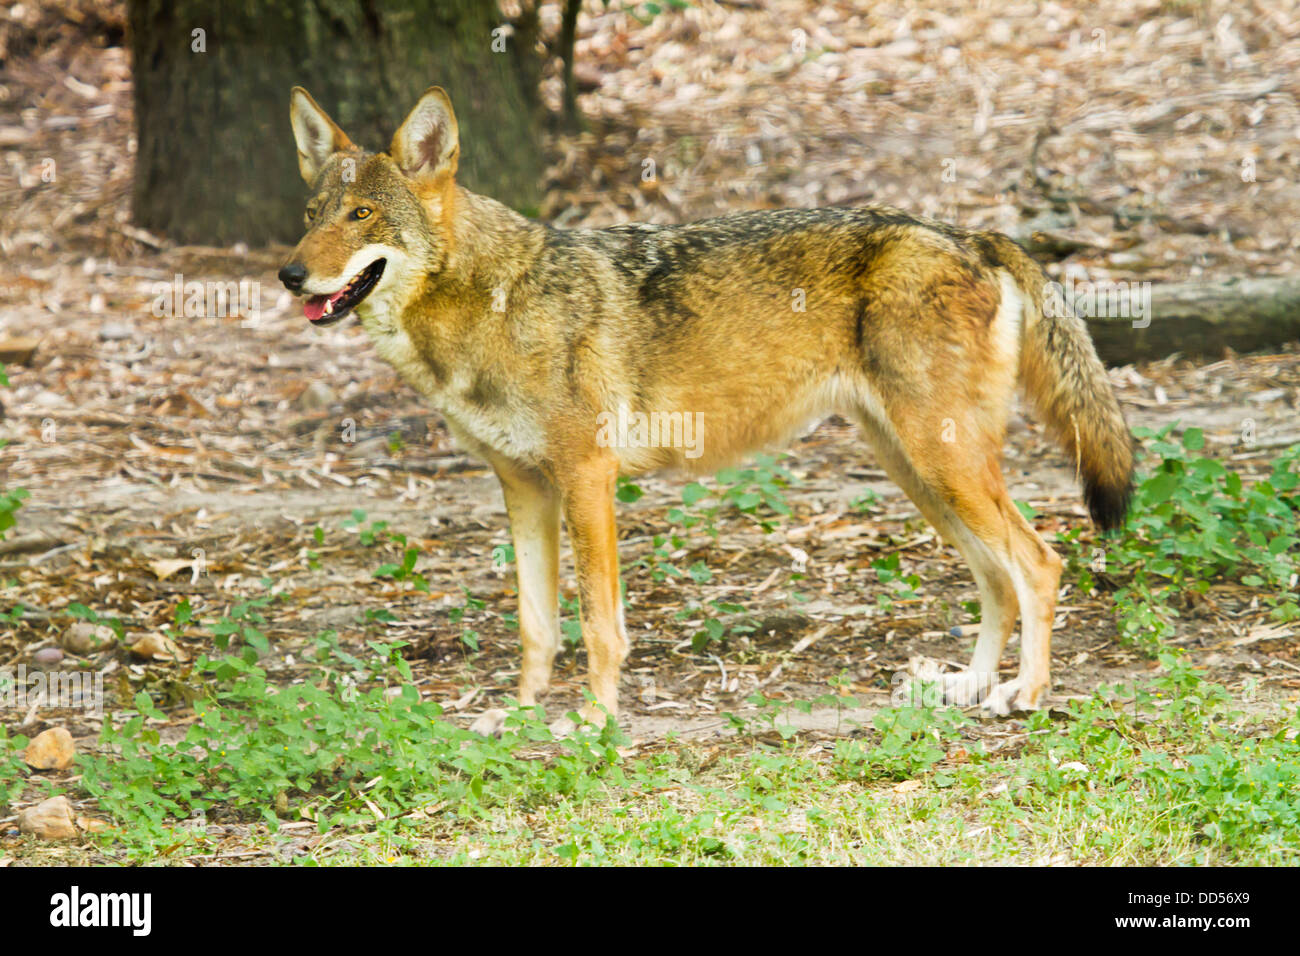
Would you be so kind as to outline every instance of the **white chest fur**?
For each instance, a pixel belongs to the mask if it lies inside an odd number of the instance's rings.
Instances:
[[[447,356],[445,363],[439,362],[441,377],[420,354],[387,302],[381,298],[374,302],[367,300],[364,311],[358,310],[363,325],[381,357],[392,365],[404,381],[419,392],[446,417],[454,434],[466,436],[515,460],[530,461],[540,459],[543,446],[541,429],[531,414],[509,404],[486,406],[467,401],[464,397],[474,383],[475,371],[458,363],[455,356]]]

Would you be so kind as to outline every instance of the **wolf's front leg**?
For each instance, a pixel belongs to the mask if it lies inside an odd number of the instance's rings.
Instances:
[[[521,706],[532,706],[547,692],[554,659],[561,642],[558,607],[558,566],[560,515],[560,498],[554,486],[540,473],[503,461],[494,460],[493,465],[503,490],[515,551],[519,599],[519,620],[522,643],[522,660],[518,699]],[[484,712],[470,729],[488,735],[498,733],[504,728],[505,710],[494,709]]]
[[[519,694],[520,705],[531,706],[547,691],[553,662],[561,641],[558,602],[558,568],[560,513],[559,495],[549,481],[539,474],[498,467],[515,547],[520,608],[519,618],[523,649]]]
[[[618,685],[621,665],[628,652],[622,613],[614,506],[618,465],[612,455],[594,454],[575,465],[564,474],[563,503],[565,517],[575,556],[579,583],[582,630],[588,656],[590,688],[597,702],[613,717],[618,713]],[[587,704],[580,712],[584,720],[602,727],[606,718],[599,708]]]

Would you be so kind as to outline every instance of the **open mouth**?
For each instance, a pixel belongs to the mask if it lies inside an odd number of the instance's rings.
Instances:
[[[331,295],[319,295],[311,296],[304,301],[304,314],[314,325],[325,326],[333,324],[347,316],[373,289],[380,279],[385,268],[386,260],[382,258],[377,260],[359,273],[341,290]]]

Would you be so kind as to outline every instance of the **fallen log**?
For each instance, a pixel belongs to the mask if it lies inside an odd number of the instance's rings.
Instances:
[[[1162,358],[1176,352],[1189,356],[1221,357],[1227,349],[1243,352],[1277,348],[1300,339],[1300,277],[1265,277],[1155,284],[1150,287],[1150,315],[1135,321],[1131,314],[1098,316],[1082,310],[1100,356],[1108,365],[1125,365],[1136,361]]]

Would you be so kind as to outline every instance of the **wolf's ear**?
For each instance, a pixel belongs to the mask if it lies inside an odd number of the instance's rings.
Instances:
[[[353,148],[353,143],[302,87],[294,87],[291,94],[290,119],[296,143],[300,173],[308,185],[312,182],[330,156],[337,152]]]
[[[424,93],[394,136],[389,152],[405,176],[412,179],[430,178],[441,173],[455,174],[459,151],[458,128],[451,102],[445,91],[438,87],[432,87]]]

